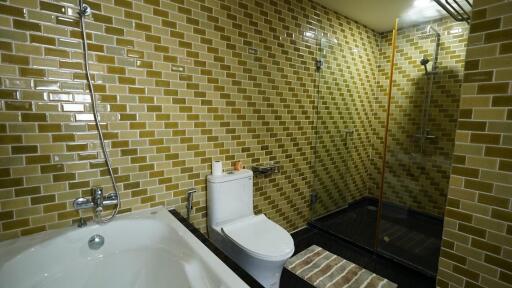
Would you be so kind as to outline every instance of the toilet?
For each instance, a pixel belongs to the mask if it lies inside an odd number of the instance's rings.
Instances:
[[[208,231],[210,240],[219,248],[243,268],[265,287],[270,288],[279,288],[279,282],[284,264],[292,255],[294,251],[294,243],[290,234],[280,226],[270,220],[264,214],[254,215],[253,208],[253,173],[249,170],[242,170],[225,173],[221,175],[208,175],[207,182]]]

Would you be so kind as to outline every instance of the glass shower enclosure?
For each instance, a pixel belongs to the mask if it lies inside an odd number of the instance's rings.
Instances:
[[[435,275],[441,242],[442,223],[453,151],[467,35],[466,23],[455,22],[449,18],[443,18],[419,25],[399,29],[396,33],[396,49],[393,74],[391,74],[392,32],[376,33],[374,43],[371,38],[362,43],[324,37],[318,41],[316,138],[315,147],[315,176],[312,193],[312,225],[335,236],[415,268],[429,275]],[[393,75],[389,112],[389,122],[386,128],[388,82]],[[384,156],[384,141],[387,149]],[[384,175],[381,169],[384,162]]]

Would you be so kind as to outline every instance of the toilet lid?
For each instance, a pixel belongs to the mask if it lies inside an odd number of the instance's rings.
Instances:
[[[294,243],[292,238],[289,233],[280,226],[270,220],[265,215],[261,215],[245,217],[222,226],[222,232],[235,243],[250,254],[261,259],[270,260],[283,260],[291,256],[294,250]]]

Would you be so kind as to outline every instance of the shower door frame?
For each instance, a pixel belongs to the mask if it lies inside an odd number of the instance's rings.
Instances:
[[[378,205],[377,214],[375,235],[374,242],[374,246],[373,250],[376,252],[379,251],[380,233],[381,220],[382,216],[383,202],[384,191],[385,169],[386,162],[387,158],[388,138],[389,127],[391,108],[391,102],[393,85],[393,81],[395,62],[396,51],[397,45],[396,43],[398,35],[398,17],[395,20],[392,37],[391,54],[390,69],[388,87],[387,96],[386,119],[384,133],[383,154],[381,166],[381,171],[379,187]]]

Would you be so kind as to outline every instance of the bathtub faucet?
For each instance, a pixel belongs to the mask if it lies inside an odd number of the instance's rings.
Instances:
[[[92,192],[91,199],[83,197],[78,198],[74,200],[73,205],[74,209],[77,210],[87,209],[94,208],[95,212],[96,219],[97,221],[101,220],[101,214],[103,211],[103,207],[110,206],[118,204],[118,199],[117,194],[113,192],[106,195],[103,194],[103,187],[93,187]]]

